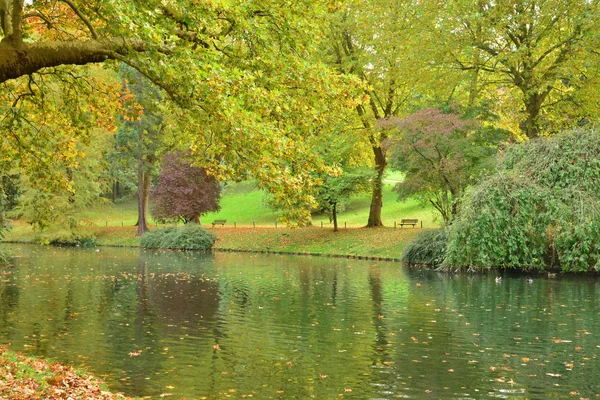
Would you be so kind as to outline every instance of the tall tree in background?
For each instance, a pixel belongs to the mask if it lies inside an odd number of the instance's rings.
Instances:
[[[159,157],[159,152],[163,141],[164,127],[163,118],[159,109],[162,98],[160,90],[134,69],[123,65],[120,74],[123,84],[123,102],[124,106],[119,129],[116,135],[116,148],[112,155],[112,161],[118,165],[130,167],[120,171],[121,178],[127,170],[131,172],[135,171],[135,179],[138,196],[138,207],[137,236],[141,235],[148,230],[147,217],[147,210],[152,174]],[[132,178],[125,177],[126,182]]]
[[[380,129],[375,121],[404,113],[418,101],[419,87],[423,88],[424,80],[424,62],[420,60],[416,51],[417,29],[415,8],[413,2],[390,0],[354,0],[340,3],[331,24],[330,47],[330,62],[342,72],[358,77],[363,83],[366,102],[356,106],[356,111],[371,149],[376,176],[372,181],[372,196],[367,226],[372,227],[383,226],[381,215],[383,204],[383,179],[387,163],[385,143],[387,138],[387,131]]]
[[[588,107],[586,103],[595,103],[594,113],[598,113],[597,96],[593,95],[583,99],[577,93],[598,83],[598,66],[600,59],[598,51],[599,38],[597,33],[600,28],[600,2],[583,0],[516,0],[504,1],[474,0],[462,0],[450,2],[440,2],[437,17],[429,20],[430,29],[439,37],[439,41],[428,44],[435,46],[446,55],[445,61],[471,74],[471,94],[491,84],[493,98],[503,95],[513,96],[521,103],[522,111],[520,127],[525,137],[534,138],[553,128],[552,119],[576,119],[583,116],[575,108]]]
[[[160,220],[180,220],[186,223],[191,222],[200,223],[200,216],[208,212],[218,211],[221,192],[220,183],[213,177],[208,175],[205,169],[192,166],[189,154],[178,153],[176,154],[165,154],[162,159],[162,164],[158,183],[151,193],[151,213],[154,218]]]

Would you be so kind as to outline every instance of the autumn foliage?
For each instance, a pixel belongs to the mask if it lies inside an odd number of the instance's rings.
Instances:
[[[48,399],[52,400],[65,399],[109,400],[126,399],[123,395],[109,393],[101,384],[101,381],[91,376],[85,376],[78,374],[74,368],[55,363],[51,363],[41,360],[27,357],[19,353],[11,353],[4,348],[0,348],[0,398],[17,400],[24,399]]]
[[[158,184],[150,193],[151,204],[150,213],[156,220],[165,220],[189,222],[199,222],[199,217],[205,213],[220,210],[219,204],[221,193],[221,188],[218,181],[213,177],[208,175],[205,169],[192,166],[184,153],[164,155]]]

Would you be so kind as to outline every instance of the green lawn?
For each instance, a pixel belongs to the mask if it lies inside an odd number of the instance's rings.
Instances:
[[[212,231],[211,222],[215,219],[227,219],[226,227],[217,226],[214,231],[219,238],[216,247],[232,249],[265,250],[296,252],[313,252],[325,254],[344,254],[398,258],[402,249],[420,229],[394,229],[394,222],[404,218],[417,218],[423,222],[423,228],[435,228],[440,225],[434,218],[433,210],[413,200],[398,202],[396,194],[392,190],[394,183],[386,183],[384,190],[382,217],[386,229],[359,229],[367,224],[371,196],[364,194],[352,198],[345,211],[339,214],[340,233],[335,233],[327,215],[313,215],[313,228],[303,229],[288,229],[277,223],[278,229],[274,229],[280,213],[266,206],[264,193],[256,188],[253,182],[230,183],[224,188],[220,212],[207,214],[201,220]],[[128,199],[114,204],[110,203],[82,213],[82,230],[92,233],[101,245],[139,246],[139,242],[134,225],[137,220],[137,203],[135,199]],[[5,240],[28,242],[54,237],[60,232],[53,228],[37,234],[23,221],[13,221],[14,228],[6,235]],[[386,180],[396,181],[402,179],[401,175],[386,176]],[[157,225],[150,219],[152,229]],[[254,223],[257,229],[252,229]]]
[[[221,211],[207,214],[201,218],[202,222],[206,224],[211,222],[215,219],[226,219],[231,226],[234,222],[239,226],[255,226],[274,227],[281,213],[269,207],[265,202],[264,192],[257,190],[253,182],[229,183],[224,189],[221,204]],[[424,227],[430,228],[439,226],[439,222],[434,220],[434,214],[431,206],[425,206],[414,200],[398,202],[396,193],[392,191],[394,183],[386,183],[384,189],[382,219],[385,226],[394,227],[394,221],[398,222],[403,218],[417,218],[422,221]],[[90,223],[97,226],[126,226],[135,224],[137,220],[137,204],[134,198],[101,207],[83,213],[82,217]],[[338,223],[342,228],[345,224],[349,227],[358,227],[366,225],[368,217],[371,196],[364,194],[352,198],[345,210],[338,215]],[[313,214],[313,224],[319,226],[323,223],[324,227],[332,226],[327,215]],[[403,177],[397,173],[386,176],[386,180],[399,180]],[[153,226],[154,222],[150,217],[150,221]]]

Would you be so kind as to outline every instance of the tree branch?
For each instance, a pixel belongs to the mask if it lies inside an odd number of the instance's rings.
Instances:
[[[34,96],[35,94],[32,87],[33,79],[32,75],[29,75],[28,88],[29,92],[25,93],[19,94],[12,104],[12,108],[14,108],[18,105],[19,101],[26,97],[30,96]]]
[[[23,0],[13,0],[12,21],[12,29],[11,40],[15,45],[19,45],[22,41],[22,30],[23,8]]]
[[[143,52],[152,50],[152,47],[141,41],[117,39],[102,41],[93,40],[83,41],[51,41],[30,44],[24,43],[18,47],[5,43],[0,44],[0,83],[36,72],[43,68],[65,65],[84,65],[90,63],[100,63],[110,59],[117,59],[117,55],[124,56],[132,52]],[[160,48],[159,51],[166,54],[170,53],[170,48]]]
[[[91,23],[81,12],[71,0],[60,0],[63,2],[69,5],[69,6],[73,11],[83,22],[87,27],[92,35],[93,39],[98,40],[99,38],[92,24]]]
[[[48,19],[45,15],[38,11],[34,11],[23,15],[23,19],[33,18],[36,17],[42,19],[48,28],[52,28],[53,26],[52,22]]]

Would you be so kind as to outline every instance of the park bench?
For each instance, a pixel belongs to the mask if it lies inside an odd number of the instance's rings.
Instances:
[[[214,229],[215,225],[219,224],[223,226],[224,226],[227,221],[228,220],[215,220],[212,222],[212,226]]]
[[[402,227],[405,225],[412,225],[413,229],[418,222],[418,219],[401,219],[400,224],[401,228]]]

